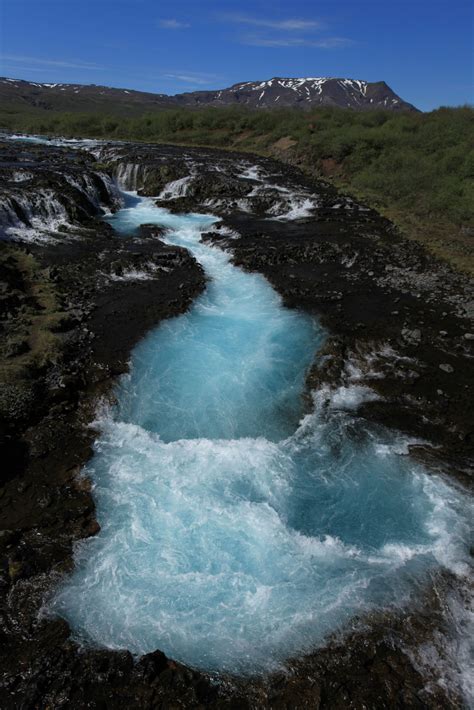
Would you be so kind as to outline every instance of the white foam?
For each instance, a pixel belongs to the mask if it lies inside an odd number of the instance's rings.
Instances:
[[[113,281],[141,281],[150,280],[156,277],[152,272],[143,270],[135,269],[126,269],[120,274],[111,273],[108,278]]]
[[[376,392],[367,386],[359,385],[349,385],[347,386],[340,386],[333,390],[328,390],[329,406],[335,409],[348,410],[356,410],[361,404],[372,401],[376,401],[381,398]]]
[[[253,180],[263,182],[265,174],[260,166],[252,165],[247,167],[240,173],[239,177],[245,179]]]
[[[290,199],[289,207],[286,212],[281,213],[278,207],[269,211],[275,213],[275,218],[282,221],[290,221],[305,218],[311,216],[312,212],[316,208],[316,204],[314,200],[307,197],[301,196],[294,194]]]
[[[240,237],[240,235],[237,231],[232,229],[226,225],[220,224],[215,224],[210,227],[207,231],[231,239],[236,239]]]
[[[3,140],[20,141],[53,146],[62,147],[62,146],[80,149],[85,148],[89,150],[101,145],[105,142],[104,141],[93,139],[88,139],[66,138],[61,137],[53,138],[38,135],[26,134],[4,134],[0,136]]]
[[[27,171],[16,171],[12,174],[11,179],[12,181],[18,183],[25,182],[30,180],[33,178],[33,174],[31,172]]]

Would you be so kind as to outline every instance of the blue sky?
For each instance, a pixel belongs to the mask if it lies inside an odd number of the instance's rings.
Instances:
[[[36,81],[91,83],[167,93],[225,87],[240,81],[264,79],[274,76],[334,76],[385,81],[405,99],[426,110],[443,105],[456,105],[473,101],[473,13],[471,0],[286,0],[35,0],[0,0],[0,75]]]

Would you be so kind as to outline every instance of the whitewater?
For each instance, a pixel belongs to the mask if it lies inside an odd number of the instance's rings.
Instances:
[[[100,533],[76,546],[74,572],[64,580],[49,607],[69,621],[76,638],[87,644],[128,649],[138,656],[159,648],[172,658],[203,669],[248,674],[281,668],[286,660],[322,645],[331,633],[348,629],[353,621],[378,609],[398,609],[419,599],[432,573],[443,567],[460,576],[467,574],[469,518],[464,494],[413,462],[401,437],[355,417],[359,402],[376,395],[357,385],[332,390],[326,387],[313,394],[313,407],[304,406],[305,377],[326,335],[315,318],[284,307],[280,297],[263,277],[234,267],[227,252],[200,241],[202,232],[211,230],[216,219],[208,215],[173,215],[152,200],[128,194],[126,206],[107,219],[121,237],[136,234],[141,223],[166,227],[165,242],[187,248],[204,268],[209,285],[187,313],[159,324],[133,351],[129,370],[116,387],[116,404],[102,411],[96,424],[101,428],[94,455],[84,472],[92,481]]]

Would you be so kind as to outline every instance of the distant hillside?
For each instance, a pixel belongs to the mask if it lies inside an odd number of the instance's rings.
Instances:
[[[3,108],[17,110],[31,108],[56,111],[101,112],[132,115],[162,108],[244,106],[255,109],[264,108],[295,107],[309,109],[321,106],[333,106],[358,110],[383,109],[397,111],[417,111],[415,107],[402,99],[384,82],[370,82],[340,78],[274,78],[265,81],[239,83],[223,90],[190,92],[171,96],[131,90],[92,85],[30,82],[18,79],[0,78],[0,100]]]
[[[55,111],[81,112],[85,113],[96,112],[112,113],[125,116],[137,115],[144,112],[158,109],[175,107],[176,103],[172,98],[162,94],[155,94],[130,90],[91,85],[51,83],[39,83],[7,78],[0,78],[0,103],[3,110],[25,111],[36,109]]]

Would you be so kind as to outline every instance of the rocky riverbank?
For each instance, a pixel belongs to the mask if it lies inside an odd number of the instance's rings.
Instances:
[[[449,604],[462,606],[464,592],[454,576],[439,574],[417,608],[401,618],[391,614],[355,621],[349,637],[333,639],[324,650],[288,664],[287,672],[249,680],[210,676],[181,666],[157,651],[136,662],[127,651],[83,650],[72,641],[66,622],[45,618],[40,612],[50,589],[72,566],[73,543],[98,531],[89,482],[77,475],[92,451],[94,411],[101,397],[110,397],[114,380],[126,370],[131,348],[155,323],[184,311],[206,285],[200,267],[185,250],[164,245],[156,228],[145,228],[135,238],[119,239],[100,218],[119,204],[112,177],[174,211],[205,211],[220,215],[223,221],[204,237],[232,251],[235,264],[264,273],[288,305],[317,314],[331,333],[323,352],[308,377],[308,390],[354,385],[372,388],[379,396],[360,406],[359,415],[412,436],[411,453],[467,486],[472,449],[472,380],[469,369],[474,329],[469,319],[471,283],[444,264],[427,256],[419,246],[403,239],[385,219],[320,184],[309,183],[298,171],[267,160],[223,152],[121,144],[92,147],[93,152],[6,143],[0,146],[0,168],[3,179],[0,212],[4,239],[0,244],[0,277],[2,282],[1,437],[3,459],[9,462],[2,475],[0,497],[2,683],[0,693],[2,707],[330,707],[463,707],[456,690],[449,645],[457,632],[446,612]]]

